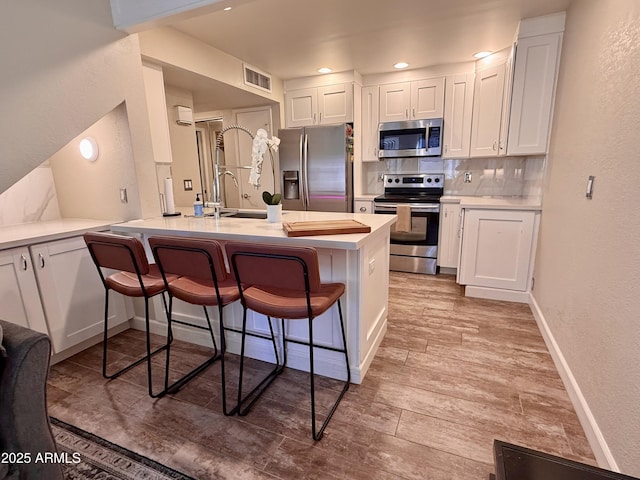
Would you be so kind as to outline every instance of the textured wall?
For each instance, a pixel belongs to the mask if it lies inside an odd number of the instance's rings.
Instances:
[[[568,11],[558,86],[536,265],[534,296],[618,467],[625,473],[640,477],[640,247],[640,216],[637,209],[640,205],[640,149],[639,145],[640,117],[640,2],[636,0],[575,0]],[[595,175],[593,200],[584,198],[588,175]]]
[[[141,213],[146,216],[159,213],[160,205],[158,199],[154,164],[141,69],[141,62],[137,36],[126,36],[113,28],[108,0],[63,0],[52,2],[45,0],[23,0],[19,2],[0,2],[0,57],[2,64],[0,79],[0,103],[3,113],[0,117],[0,194],[121,103],[126,103],[141,198]]]

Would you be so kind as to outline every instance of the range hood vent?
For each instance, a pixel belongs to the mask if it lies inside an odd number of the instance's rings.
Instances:
[[[271,93],[271,75],[267,74],[252,66],[247,64],[243,64],[244,76],[244,84],[249,85]]]

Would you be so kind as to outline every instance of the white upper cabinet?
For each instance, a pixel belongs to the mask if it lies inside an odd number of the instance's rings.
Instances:
[[[500,137],[503,109],[503,101],[505,89],[506,65],[502,63],[477,72],[475,80],[472,122],[470,156],[475,157],[490,157],[499,155]]]
[[[354,104],[353,97],[353,85],[349,83],[344,84],[318,87],[318,98],[319,124],[323,125],[353,122],[353,108]]]
[[[400,83],[380,85],[380,95],[379,112],[380,122],[385,122],[404,121],[409,119],[410,99],[411,91],[410,86],[410,82],[404,82]]]
[[[444,91],[445,81],[444,77],[431,79],[380,85],[380,108],[379,112],[380,122],[389,122],[421,119],[442,118],[444,107]]]
[[[442,158],[465,158],[470,156],[470,147],[474,83],[475,73],[464,74],[446,77],[445,98],[444,106],[443,147]]]
[[[519,39],[517,43],[515,61],[507,148],[509,155],[543,154],[547,152],[555,88],[562,37],[562,32]]]
[[[361,160],[364,162],[375,162],[379,161],[378,154],[378,143],[379,107],[379,86],[362,87],[361,97],[362,95],[362,125],[361,129],[362,135],[362,151]]]
[[[350,82],[342,84],[308,88],[289,91],[285,93],[285,104],[286,108],[285,119],[287,128],[317,125],[323,125],[353,122],[353,86]]]
[[[411,82],[411,119],[430,119],[443,117],[444,107],[445,77],[436,78]]]
[[[317,88],[308,88],[285,93],[286,117],[286,126],[290,128],[295,127],[301,127],[309,125],[315,125],[317,121],[318,110],[317,105]]]

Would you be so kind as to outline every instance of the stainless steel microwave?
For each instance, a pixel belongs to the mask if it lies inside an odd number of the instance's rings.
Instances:
[[[440,156],[442,152],[443,119],[418,120],[413,120],[397,122],[388,122],[379,124],[379,149],[378,158],[385,158]]]

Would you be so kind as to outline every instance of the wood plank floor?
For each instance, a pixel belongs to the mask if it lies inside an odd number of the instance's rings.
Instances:
[[[320,443],[310,440],[308,374],[289,369],[279,377],[246,417],[225,417],[221,410],[219,365],[215,365],[175,394],[155,401],[146,395],[146,369],[141,366],[110,382],[100,377],[101,346],[96,346],[52,367],[48,387],[49,414],[197,478],[248,479],[486,479],[493,470],[492,441],[496,438],[594,465],[595,461],[565,390],[527,305],[466,298],[452,276],[430,276],[391,272],[389,330],[362,385],[351,385]],[[130,329],[110,341],[110,359],[113,369],[145,351],[142,333]],[[187,371],[207,354],[207,349],[176,341],[174,371]],[[317,401],[326,408],[335,398],[337,382],[321,378]],[[157,378],[161,376],[163,358],[157,357]],[[229,369],[234,371],[237,358],[231,356]],[[256,372],[263,368],[256,362]]]

